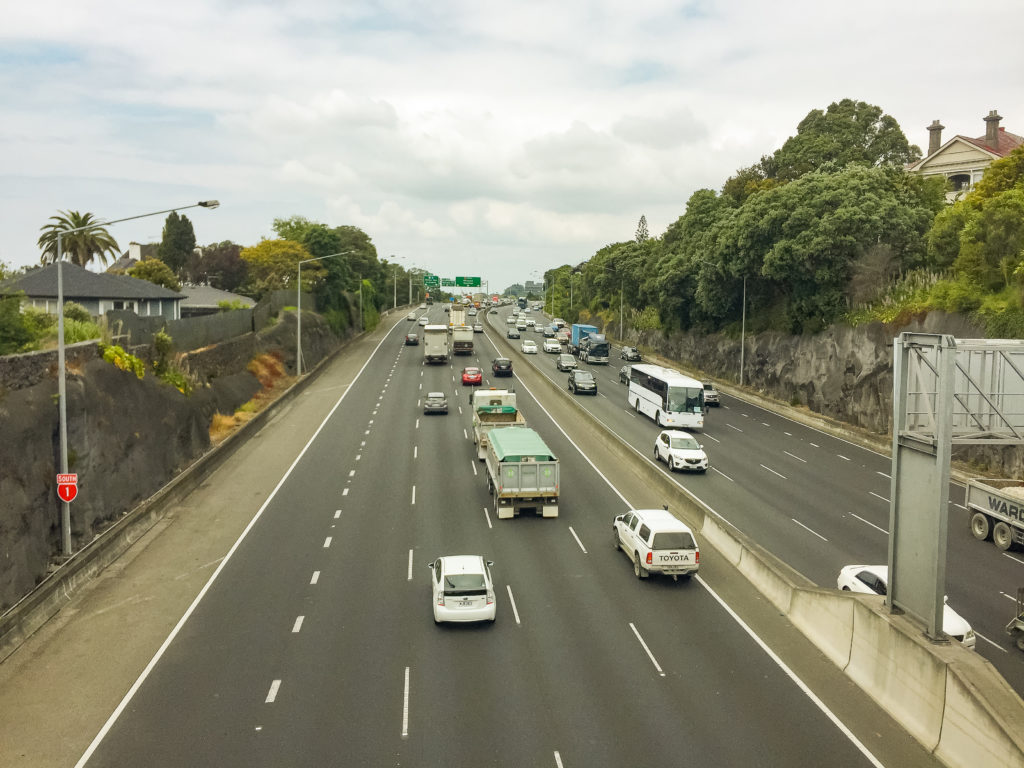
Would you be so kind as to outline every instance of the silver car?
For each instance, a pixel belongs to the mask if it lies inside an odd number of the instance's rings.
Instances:
[[[443,392],[429,392],[424,399],[424,404],[423,408],[424,414],[439,413],[448,414],[448,404],[446,396]]]

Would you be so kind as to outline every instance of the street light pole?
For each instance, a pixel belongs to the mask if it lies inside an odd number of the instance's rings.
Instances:
[[[297,332],[296,355],[296,377],[300,378],[302,374],[301,326],[301,297],[302,293],[301,274],[301,264],[346,255],[353,252],[350,249],[345,251],[334,254],[302,260],[298,261],[297,294]]]
[[[68,461],[66,395],[63,282],[62,275],[62,232],[58,229],[56,245],[58,324],[58,369],[59,433],[61,474],[68,474]],[[213,209],[219,207],[219,200],[208,200],[185,206],[112,220],[102,221],[85,226],[63,231],[63,234],[71,234],[127,221],[169,213],[196,207]],[[70,502],[62,501],[61,532],[63,554],[68,557],[72,554],[71,545]]]

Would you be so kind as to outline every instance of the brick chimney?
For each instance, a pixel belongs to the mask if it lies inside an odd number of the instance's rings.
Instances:
[[[986,134],[985,141],[988,146],[994,149],[998,149],[999,143],[999,123],[1002,118],[998,115],[996,110],[990,110],[989,115],[984,120],[986,124]]]
[[[935,153],[941,146],[941,133],[945,126],[941,125],[938,119],[932,121],[932,124],[927,129],[929,132],[929,145],[928,154],[929,156]]]

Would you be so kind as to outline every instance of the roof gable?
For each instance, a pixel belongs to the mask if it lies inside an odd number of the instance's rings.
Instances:
[[[146,281],[125,275],[97,274],[69,262],[64,262],[62,266],[63,295],[65,300],[90,299],[183,299],[182,294]],[[57,298],[57,265],[51,264],[34,270],[0,284],[0,291],[11,294],[22,290],[30,298]]]

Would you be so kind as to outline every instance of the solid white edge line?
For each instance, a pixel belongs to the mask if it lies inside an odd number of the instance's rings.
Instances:
[[[819,709],[857,748],[876,768],[884,768],[883,765],[828,707],[782,660],[732,609],[698,574],[695,579],[720,605],[767,655],[804,693]]]
[[[572,535],[583,552],[585,554],[587,554],[587,551],[572,526],[570,524],[569,529]]]
[[[987,642],[995,648],[1004,653],[1008,653],[1008,650],[1004,648],[1000,645],[975,630],[976,637],[981,639]]]
[[[410,549],[408,559],[408,569],[407,580],[411,581],[412,577],[414,554],[413,549]]]
[[[712,466],[711,469],[719,474],[724,477],[731,482],[735,481],[729,476],[717,469],[716,467]]]
[[[387,339],[387,334],[375,348],[343,394],[339,398],[250,521],[236,540],[215,570],[144,669],[117,706],[76,764],[74,768],[82,768],[137,692],[150,673],[206,594],[223,569],[270,504],[327,423],[332,417],[354,385]],[[276,694],[276,687],[272,686],[272,690]],[[280,685],[280,679],[274,683]]]
[[[512,608],[517,625],[521,625],[521,623],[517,608],[510,585],[506,585],[507,590]]]
[[[265,699],[265,703],[273,703],[275,700],[280,687],[282,681],[278,679],[273,680],[267,695]]]
[[[645,651],[660,676],[665,677],[665,673],[650,650],[633,623],[630,621],[629,626]]]
[[[406,665],[404,675],[403,713],[402,726],[402,739],[408,738],[409,701],[410,687],[410,668]]]
[[[1024,564],[1024,560],[1012,554],[1005,552],[1001,552],[1002,555],[1021,564]]]

